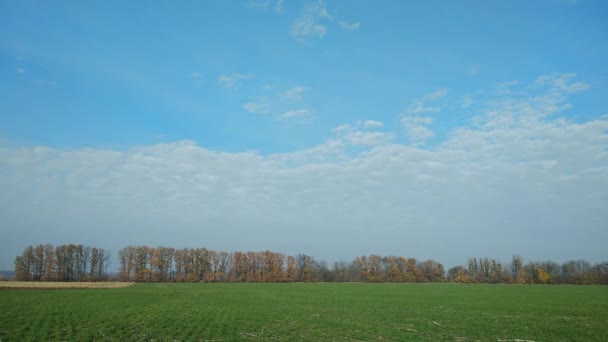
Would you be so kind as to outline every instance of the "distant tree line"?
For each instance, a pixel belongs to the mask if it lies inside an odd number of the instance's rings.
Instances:
[[[608,262],[603,262],[593,265],[584,260],[570,261],[561,264],[551,261],[536,262],[531,260],[526,264],[520,256],[514,255],[509,265],[504,266],[494,259],[484,258],[469,258],[467,267],[457,266],[449,269],[447,273],[447,281],[469,283],[507,283],[530,284],[601,284],[608,285]]]
[[[514,256],[510,264],[504,265],[495,259],[483,258],[470,258],[466,266],[455,266],[446,271],[441,263],[433,260],[419,261],[414,258],[374,255],[356,257],[352,262],[340,261],[331,265],[304,254],[292,256],[270,251],[254,252],[221,252],[200,248],[175,249],[170,247],[126,246],[118,252],[119,269],[116,280],[146,282],[351,282],[355,281],[372,282],[438,282],[485,283],[570,284],[608,284],[608,262],[592,265],[585,261],[571,261],[561,264],[549,261],[524,263],[522,257]],[[21,280],[56,281],[95,281],[108,279],[106,270],[110,257],[103,249],[87,247],[80,245],[65,245],[55,248],[51,245],[40,245],[35,247],[29,246],[15,261],[16,279]]]
[[[176,249],[168,247],[129,246],[119,250],[119,269],[118,278],[123,281],[182,282],[259,282],[334,281],[332,273],[324,262],[318,262],[310,256],[305,255],[289,256],[271,251],[255,252],[219,252],[202,248],[192,248]]]
[[[168,247],[128,246],[119,251],[119,279],[124,281],[181,282],[312,282],[320,281],[331,282],[365,281],[372,282],[416,282],[445,281],[445,272],[442,265],[432,260],[417,262],[415,258],[393,257],[383,257],[376,255],[357,257],[353,262],[336,262],[330,266],[324,261],[318,261],[310,256],[302,254],[292,256],[270,251],[256,252],[218,252],[204,248],[173,249]]]
[[[46,245],[28,246],[23,252],[21,256],[17,256],[15,260],[15,279],[22,281],[98,281],[107,279],[106,272],[109,261],[109,254],[104,249],[73,244],[63,245],[55,247],[51,244]]]

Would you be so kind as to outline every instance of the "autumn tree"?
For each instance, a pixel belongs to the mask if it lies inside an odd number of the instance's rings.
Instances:
[[[119,271],[120,279],[124,281],[128,281],[132,280],[132,272],[134,267],[135,257],[135,247],[131,246],[124,247],[119,252],[120,269]]]
[[[54,247],[50,244],[46,244],[44,247],[44,260],[45,264],[44,273],[42,280],[47,281],[54,281],[56,276],[55,272],[55,268]]]
[[[447,273],[448,282],[449,281],[453,282],[466,283],[470,283],[471,279],[468,273],[469,273],[467,268],[466,270],[463,266],[457,266],[450,268]]]
[[[80,245],[62,245],[55,248],[50,244],[43,245],[41,244],[35,247],[29,246],[25,249],[21,256],[18,256],[15,261],[16,280],[51,281],[83,281],[90,280],[85,270],[85,266],[91,262],[90,256],[86,251],[91,248]]]
[[[283,281],[288,282],[292,282],[296,281],[297,275],[297,273],[296,258],[292,256],[287,256],[286,261],[286,266],[283,277]]]
[[[299,272],[298,281],[311,282],[313,281],[313,274],[314,258],[310,256],[302,254],[299,254],[296,258],[297,269]]]
[[[517,283],[525,283],[525,275],[523,271],[523,259],[518,255],[514,255],[512,259],[511,268],[511,273],[513,281]]]
[[[249,263],[247,259],[247,254],[240,252],[233,252],[230,280],[232,282],[244,282],[247,277],[249,267]]]
[[[423,276],[425,281],[436,282],[441,282],[445,281],[445,272],[444,268],[442,264],[430,259],[429,260],[419,263],[418,267]]]

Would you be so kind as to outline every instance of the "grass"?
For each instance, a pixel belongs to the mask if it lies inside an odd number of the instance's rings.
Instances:
[[[593,341],[608,340],[608,287],[594,286],[528,286],[506,285],[317,283],[313,284],[137,284],[128,287],[111,289],[67,289],[58,291],[38,290],[0,290],[0,341],[45,340],[214,341],[249,340],[402,340],[511,341],[522,340],[545,341]]]

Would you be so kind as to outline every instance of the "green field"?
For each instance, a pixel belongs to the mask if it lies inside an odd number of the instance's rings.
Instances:
[[[549,286],[425,284],[299,283],[295,284],[137,284],[131,287],[114,289],[16,290],[0,290],[0,341],[27,340],[116,340],[141,341],[316,340],[407,340],[508,341],[523,340],[546,341],[573,340],[608,341],[608,286]]]

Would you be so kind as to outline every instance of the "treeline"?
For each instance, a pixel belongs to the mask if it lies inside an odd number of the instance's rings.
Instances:
[[[417,262],[415,258],[393,257],[382,257],[375,255],[358,257],[352,262],[336,262],[330,266],[324,261],[317,261],[313,257],[302,254],[292,256],[270,251],[256,252],[218,252],[204,248],[173,249],[168,247],[129,246],[120,250],[118,279],[126,281],[177,282],[344,282],[357,281],[380,282],[416,282],[445,281],[445,272],[442,265],[432,260]]]
[[[107,279],[106,274],[110,256],[104,249],[80,245],[68,244],[55,247],[51,244],[46,245],[28,246],[23,252],[21,256],[17,256],[15,260],[15,278],[20,281],[98,281]]]
[[[254,252],[221,252],[200,248],[176,249],[169,247],[127,246],[118,252],[119,271],[114,278],[123,281],[154,282],[351,282],[355,281],[374,282],[438,282],[485,283],[567,284],[608,284],[608,262],[592,265],[585,261],[571,261],[561,264],[549,261],[524,263],[522,257],[516,256],[506,265],[494,259],[484,258],[470,258],[466,266],[455,266],[446,271],[441,263],[433,260],[419,261],[414,258],[374,255],[357,257],[351,262],[341,261],[329,265],[324,261],[302,254],[294,256],[270,251]],[[108,279],[106,271],[110,257],[103,249],[71,245],[65,245],[55,248],[51,245],[28,247],[15,261],[16,279],[21,280],[62,281],[95,281]]]
[[[604,262],[593,265],[584,260],[570,261],[561,264],[551,261],[538,262],[530,261],[526,264],[520,256],[515,255],[509,265],[504,266],[494,259],[484,258],[470,258],[466,266],[457,266],[449,269],[447,275],[448,281],[468,283],[507,283],[530,284],[608,284],[608,262]]]

